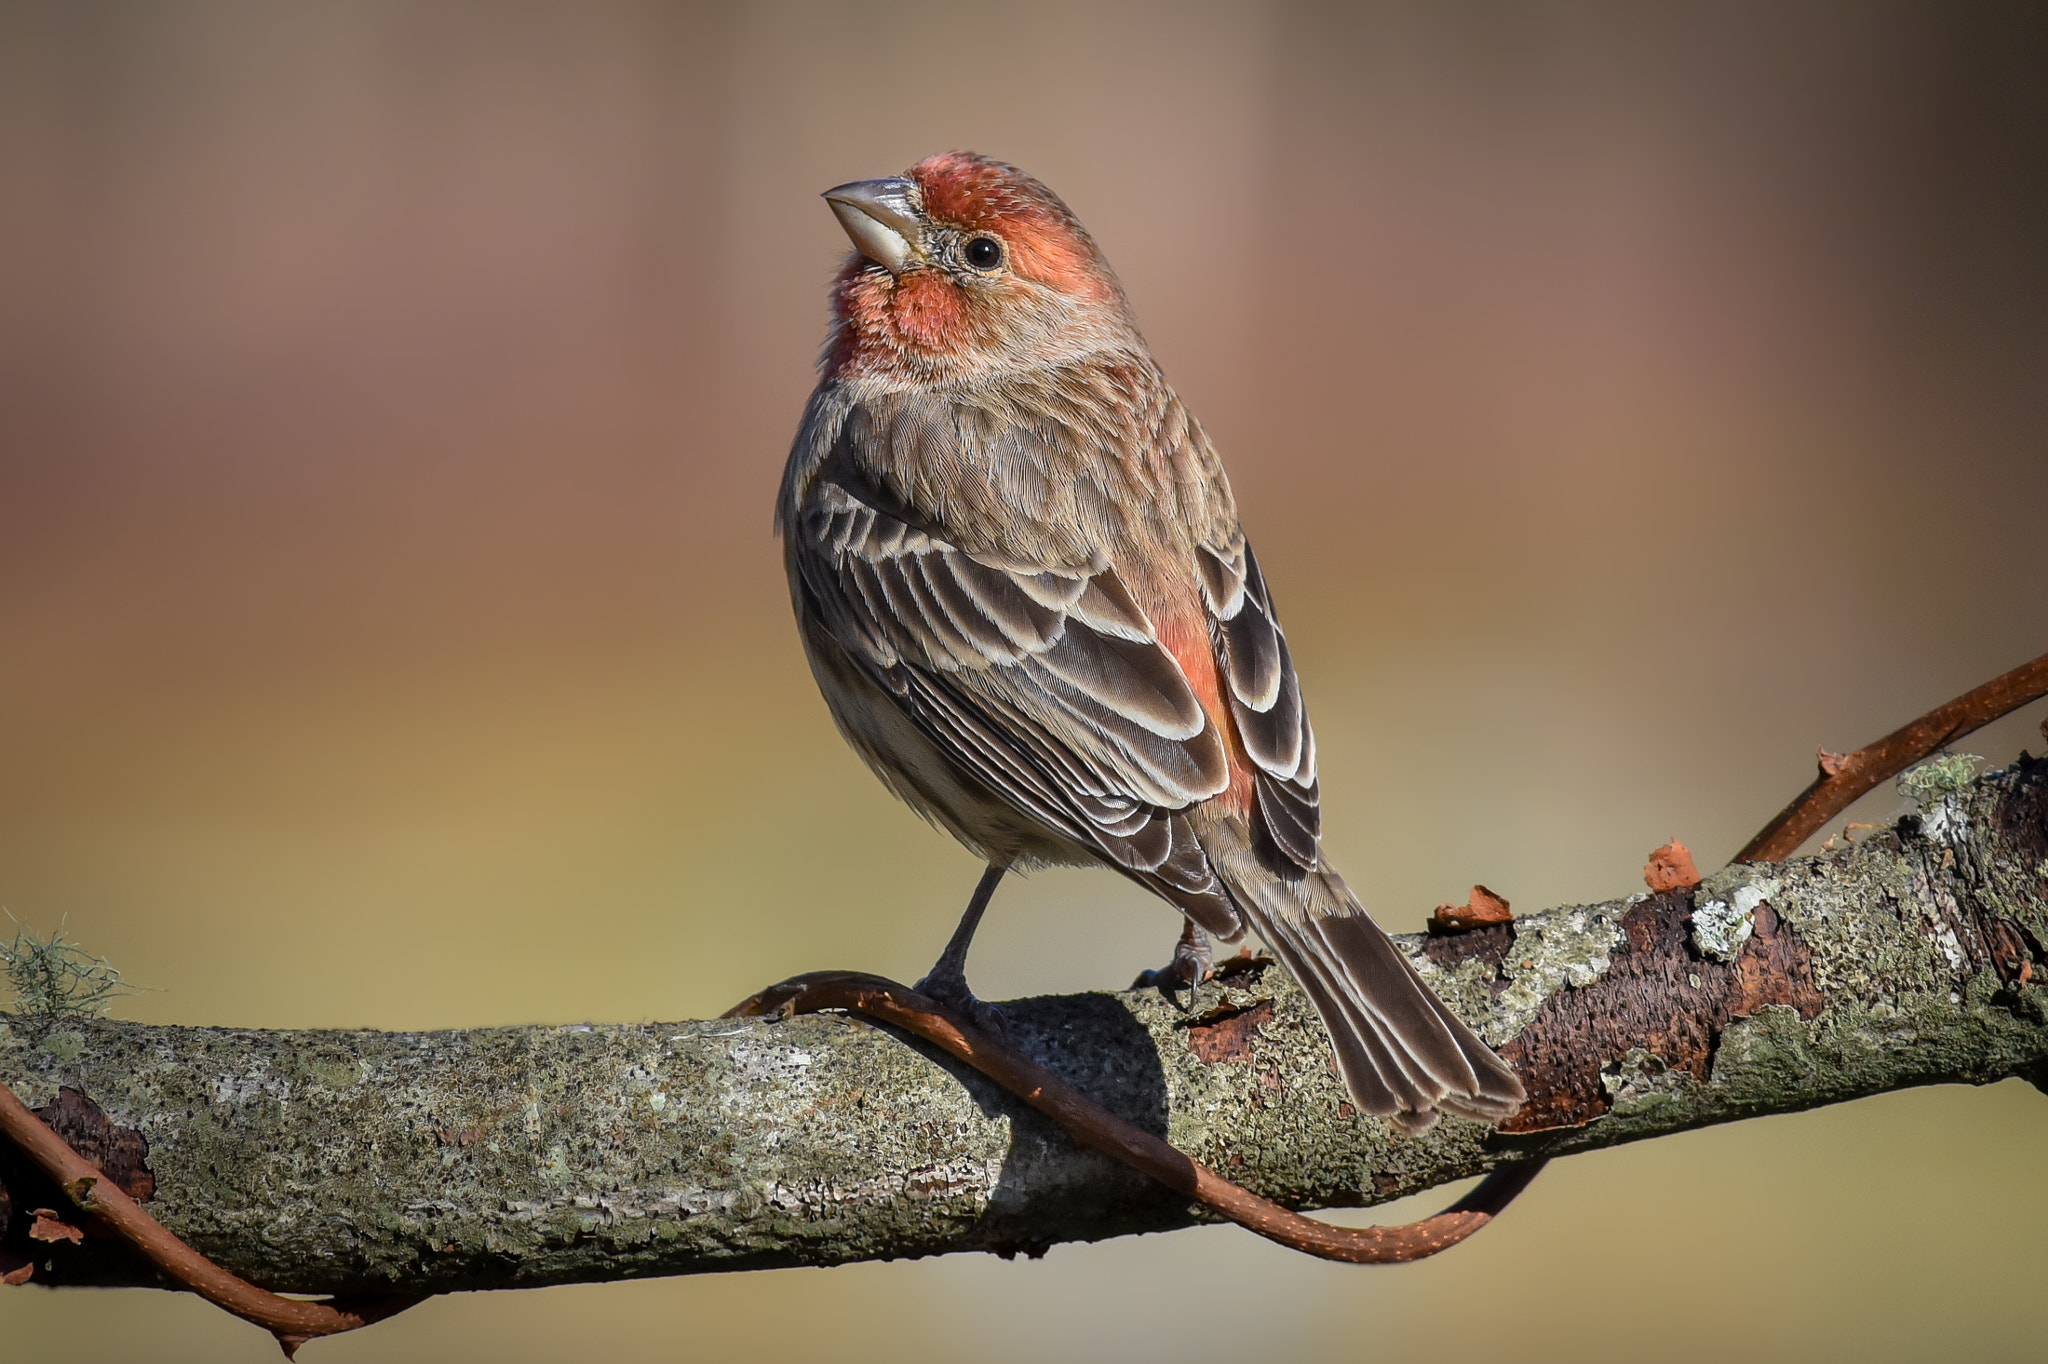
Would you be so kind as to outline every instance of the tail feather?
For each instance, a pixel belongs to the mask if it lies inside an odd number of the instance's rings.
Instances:
[[[1220,848],[1205,838],[1211,857],[1253,929],[1304,988],[1329,1032],[1340,1071],[1358,1107],[1416,1131],[1429,1127],[1444,1112],[1490,1122],[1503,1121],[1518,1109],[1527,1096],[1516,1075],[1427,987],[1334,871],[1323,864],[1296,881],[1283,880],[1261,865],[1248,849]]]
[[[1254,929],[1309,995],[1328,1031],[1339,1070],[1355,1100],[1365,1112],[1389,1115],[1415,1106],[1413,1081],[1379,1029],[1361,1011],[1353,995],[1330,976],[1329,963],[1304,942],[1295,924],[1253,913]]]

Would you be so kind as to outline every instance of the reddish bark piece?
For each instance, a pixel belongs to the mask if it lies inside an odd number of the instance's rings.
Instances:
[[[27,1283],[33,1275],[33,1260],[11,1251],[0,1249],[0,1285],[17,1286]]]
[[[1254,1035],[1273,1015],[1271,1001],[1261,1001],[1248,1008],[1225,1008],[1216,1010],[1194,1021],[1188,1028],[1188,1043],[1195,1055],[1206,1064],[1216,1064],[1227,1061],[1248,1061],[1252,1058],[1251,1042]]]
[[[85,1235],[81,1229],[62,1221],[54,1210],[40,1207],[32,1212],[33,1221],[28,1233],[31,1240],[53,1243],[59,1242],[82,1243]]]
[[[1733,1020],[1754,1014],[1769,1004],[1792,1006],[1805,1020],[1818,1016],[1823,1004],[1805,945],[1766,902],[1755,910],[1754,930],[1733,964],[1698,957],[1689,947],[1692,895],[1683,891],[1660,894],[1632,907],[1622,919],[1623,936],[1612,950],[1608,972],[1588,987],[1556,991],[1524,1030],[1500,1049],[1530,1092],[1526,1106],[1498,1129],[1506,1133],[1526,1133],[1582,1126],[1611,1111],[1611,1097],[1603,1080],[1638,1047],[1663,1072],[1685,1071],[1700,1085],[1707,1082],[1720,1036]]]
[[[2031,983],[2032,965],[2028,944],[2016,926],[2001,920],[1993,920],[1989,926],[1988,944],[1992,952],[1991,964],[2003,984],[2024,986]]]
[[[1497,993],[1506,987],[1506,981],[1498,976],[1499,968],[1514,943],[1514,926],[1509,923],[1455,933],[1432,932],[1423,942],[1424,954],[1439,967],[1455,973],[1464,962],[1475,960],[1482,962],[1485,968],[1485,977],[1493,981],[1492,990]]]
[[[1688,848],[1675,837],[1671,841],[1652,852],[1643,871],[1644,880],[1651,891],[1657,893],[1688,888],[1699,884],[1702,880]]]
[[[1433,932],[1462,932],[1510,922],[1512,918],[1509,902],[1483,885],[1473,885],[1466,905],[1441,904],[1433,914],[1429,924]]]
[[[148,1144],[140,1130],[116,1125],[94,1100],[77,1088],[64,1085],[52,1102],[33,1112],[75,1152],[98,1169],[138,1203],[152,1201],[155,1187],[154,1175],[147,1165]]]
[[[1210,973],[1210,979],[1223,982],[1242,976],[1254,981],[1260,978],[1266,968],[1274,964],[1273,958],[1262,954],[1255,954],[1247,944],[1240,948],[1235,955],[1215,963]]]

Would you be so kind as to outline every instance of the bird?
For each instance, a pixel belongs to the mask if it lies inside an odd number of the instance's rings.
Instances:
[[[1414,1132],[1449,1114],[1498,1124],[1526,1098],[1516,1074],[1428,988],[1333,868],[1322,849],[1316,746],[1288,643],[1215,447],[1153,360],[1116,273],[1073,212],[1045,185],[1015,166],[972,152],[942,152],[895,176],[839,184],[822,195],[854,247],[831,288],[832,322],[778,494],[775,518],[803,649],[839,732],[888,789],[987,863],[955,933],[917,989],[945,1007],[1001,1025],[966,985],[967,949],[1005,873],[1061,864],[1111,868],[1177,908],[1185,921],[1170,963],[1140,979],[1194,996],[1212,961],[1211,937],[1232,944],[1253,932],[1302,987],[1329,1033],[1338,1070],[1357,1107]]]

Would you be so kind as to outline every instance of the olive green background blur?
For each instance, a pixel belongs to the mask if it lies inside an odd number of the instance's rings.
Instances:
[[[1648,850],[1676,833],[1715,865],[1809,779],[1814,745],[1848,749],[2048,647],[2048,24],[2038,6],[1401,6],[875,3],[838,6],[61,4],[0,9],[0,906],[106,954],[141,986],[122,1016],[200,1024],[405,1027],[704,1016],[780,976],[830,965],[915,977],[937,952],[977,871],[969,856],[891,802],[835,737],[795,644],[768,514],[845,243],[817,192],[959,146],[1015,160],[1064,194],[1116,263],[1164,366],[1219,443],[1286,618],[1319,728],[1331,852],[1384,923],[1404,931],[1481,880],[1525,908],[1629,893]],[[973,1257],[444,1299],[307,1355],[320,1361],[794,1358],[897,1359],[1899,1359],[2048,1356],[2041,1301],[2048,1097],[2011,1085],[1917,1092],[1564,1161],[1493,1230],[1440,1261],[1379,1271],[1312,1263],[1230,1228],[1057,1248],[1039,1263]],[[1170,913],[1105,873],[1012,881],[980,936],[972,976],[987,997],[1122,985],[1171,946]],[[266,1338],[186,1297],[0,1293],[9,1358],[272,1360]],[[2038,705],[1965,745],[2003,763],[2034,735]]]

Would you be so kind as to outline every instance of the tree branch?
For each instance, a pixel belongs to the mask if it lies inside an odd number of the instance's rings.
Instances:
[[[1153,1133],[1106,1110],[1061,1077],[1028,1058],[987,1029],[957,1017],[909,987],[884,978],[845,972],[819,972],[793,978],[756,994],[722,1017],[788,1016],[832,1010],[856,1011],[900,1028],[970,1066],[1057,1123],[1081,1146],[1104,1152],[1206,1211],[1296,1250],[1327,1259],[1363,1265],[1408,1262],[1441,1253],[1475,1234],[1519,1195],[1544,1167],[1544,1160],[1523,1160],[1491,1174],[1454,1206],[1424,1220],[1400,1226],[1341,1227],[1286,1209],[1220,1176]]]
[[[98,1103],[115,1125],[145,1137],[153,1216],[221,1266],[279,1291],[412,1294],[984,1250],[1011,1253],[1200,1221],[1182,1197],[1069,1140],[1043,1117],[959,1064],[858,1017],[826,1016],[653,1025],[513,1028],[432,1033],[281,1032],[5,1019],[0,1068],[24,1102],[50,1109],[67,1085]],[[1509,1164],[1922,1084],[2048,1073],[2048,763],[2025,763],[1958,791],[1852,849],[1777,866],[1731,866],[1694,890],[1553,911],[1460,935],[1402,940],[1433,985],[1518,1067],[1533,1101],[1507,1132],[1452,1119],[1417,1138],[1352,1113],[1307,1001],[1279,969],[1237,968],[1206,989],[1193,1017],[1149,993],[1034,999],[1008,1005],[1010,1041],[1108,1107],[1262,1195],[1294,1208],[1372,1204]],[[33,1208],[66,1206],[13,1158],[0,1169],[15,1211],[2,1248],[33,1257],[38,1283],[161,1283],[156,1270],[115,1241],[30,1241]]]

